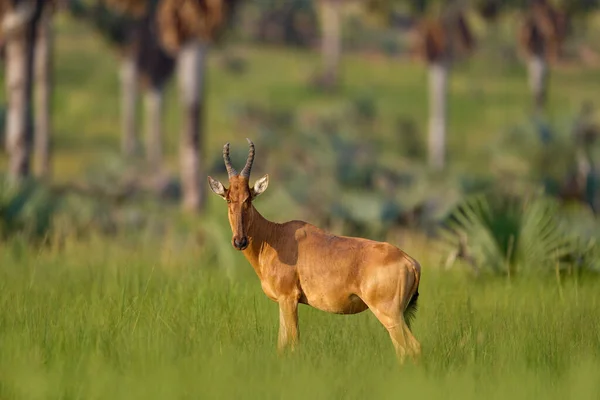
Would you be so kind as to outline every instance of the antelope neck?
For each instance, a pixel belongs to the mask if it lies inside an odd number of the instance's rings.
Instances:
[[[250,241],[249,245],[243,252],[244,255],[258,273],[259,261],[260,254],[266,245],[276,233],[278,226],[278,224],[272,222],[263,217],[253,205],[251,205],[249,224],[247,231],[247,235]]]

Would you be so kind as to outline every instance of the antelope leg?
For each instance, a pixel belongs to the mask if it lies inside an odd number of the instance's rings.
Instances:
[[[286,297],[279,300],[280,322],[279,330],[278,347],[279,353],[283,352],[286,348],[290,348],[293,351],[297,345],[299,337],[298,324],[298,299],[295,297]]]

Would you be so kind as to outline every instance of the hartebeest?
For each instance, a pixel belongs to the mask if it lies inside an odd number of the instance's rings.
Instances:
[[[222,183],[209,176],[208,181],[212,191],[227,201],[229,222],[233,233],[232,244],[234,248],[241,251],[254,269],[260,280],[264,294],[279,304],[280,320],[278,347],[280,351],[289,346],[293,350],[298,340],[298,304],[302,303],[327,312],[339,314],[357,314],[369,308],[388,331],[401,363],[407,354],[416,359],[420,353],[420,345],[410,331],[410,321],[416,310],[420,277],[420,264],[400,249],[390,244],[361,238],[333,235],[303,221],[295,220],[284,223],[274,223],[264,218],[253,205],[253,201],[268,187],[268,174],[259,179],[252,188],[248,184],[255,153],[254,144],[247,138],[250,148],[246,163],[239,175],[231,164],[229,153],[229,143],[224,145],[223,156],[229,179],[229,188],[225,188]]]

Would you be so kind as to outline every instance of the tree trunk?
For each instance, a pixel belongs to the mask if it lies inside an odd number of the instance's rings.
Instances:
[[[34,140],[35,155],[39,176],[47,179],[51,173],[50,157],[51,135],[51,107],[52,85],[52,65],[53,61],[52,50],[53,37],[52,28],[52,11],[50,7],[45,7],[41,18],[39,22],[37,39],[35,47],[36,103],[35,135]]]
[[[548,75],[548,68],[547,63],[543,55],[533,54],[528,58],[529,85],[533,95],[535,110],[536,114],[539,114],[543,112],[545,108],[547,95]]]
[[[322,82],[327,87],[333,87],[338,84],[341,53],[341,0],[321,0],[320,4],[321,12],[321,48],[323,63],[323,71]]]
[[[8,103],[6,133],[6,147],[9,158],[8,176],[11,181],[18,182],[30,174],[31,166],[31,154],[33,137],[32,106],[33,70],[34,52],[35,22],[30,21],[22,28],[7,37],[6,44],[6,78]]]
[[[184,125],[180,139],[180,163],[183,194],[182,205],[185,210],[196,211],[202,207],[204,198],[204,192],[201,188],[202,162],[201,146],[204,126],[204,88],[206,69],[207,46],[199,41],[190,41],[181,48],[178,57],[178,72],[181,97],[184,113]]]
[[[437,169],[443,169],[445,165],[446,139],[447,109],[447,89],[448,71],[449,67],[447,62],[442,61],[429,64],[429,110],[430,114],[429,119],[428,154],[430,167]]]
[[[135,154],[137,147],[137,137],[136,110],[138,94],[138,84],[139,72],[136,65],[135,56],[134,52],[128,52],[125,56],[121,64],[121,101],[122,123],[122,137],[121,146],[122,154],[126,157],[130,157]]]
[[[163,156],[162,122],[163,110],[163,87],[150,87],[145,94],[146,132],[146,157],[149,165],[152,171],[158,172],[161,168]]]

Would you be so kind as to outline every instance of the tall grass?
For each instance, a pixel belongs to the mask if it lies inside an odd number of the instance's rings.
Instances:
[[[424,264],[419,311],[413,328],[424,349],[421,365],[397,367],[388,335],[369,311],[355,316],[337,316],[300,306],[301,346],[298,352],[279,359],[276,353],[278,307],[261,293],[259,282],[241,256],[232,257],[241,273],[231,280],[215,265],[206,265],[192,243],[165,242],[164,246],[92,237],[85,241],[66,241],[61,249],[52,247],[33,253],[16,239],[0,248],[0,398],[51,398],[86,399],[115,398],[308,398],[395,398],[417,396],[425,398],[596,398],[600,393],[600,300],[596,282],[562,282],[561,291],[553,281],[484,281],[474,285],[471,279],[458,273],[444,273]]]

